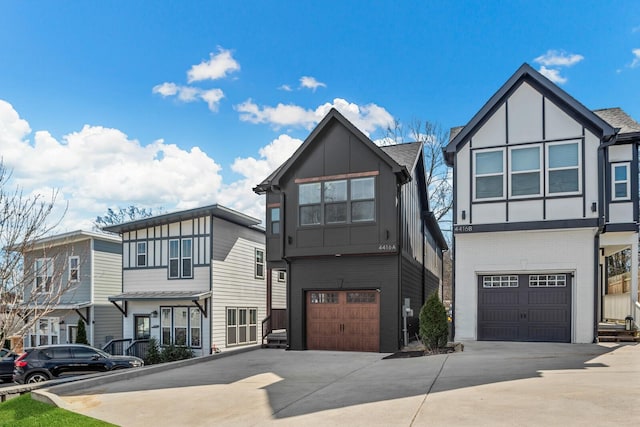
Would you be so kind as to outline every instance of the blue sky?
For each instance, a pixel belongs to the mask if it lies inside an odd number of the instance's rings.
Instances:
[[[386,2],[358,1],[288,2],[262,1],[0,1],[0,139],[0,152],[7,167],[13,169],[13,181],[31,195],[58,189],[58,203],[69,207],[60,231],[90,227],[91,220],[111,207],[134,205],[172,210],[219,203],[262,218],[264,202],[250,190],[290,155],[330,107],[336,107],[374,140],[382,137],[388,121],[430,120],[446,128],[464,124],[524,61],[533,65],[590,109],[620,107],[640,121],[640,8],[635,1],[408,1]]]

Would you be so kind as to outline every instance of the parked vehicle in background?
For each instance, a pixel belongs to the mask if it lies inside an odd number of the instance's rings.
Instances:
[[[109,371],[144,366],[143,359],[131,356],[113,356],[103,351],[86,345],[76,344],[69,344],[65,345],[52,345],[29,348],[15,360],[13,376],[13,381],[20,383],[35,383],[49,380],[55,378]]]
[[[17,354],[11,351],[6,349],[1,350],[8,350],[0,353],[0,382],[13,382],[12,378],[14,369],[14,365],[15,359],[19,357]]]

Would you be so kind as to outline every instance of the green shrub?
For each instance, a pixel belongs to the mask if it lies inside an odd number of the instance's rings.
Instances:
[[[87,336],[85,324],[83,320],[79,318],[77,326],[77,334],[75,343],[80,344],[84,344],[89,345],[89,343],[87,339]]]
[[[448,324],[446,310],[439,297],[438,292],[434,292],[427,300],[421,309],[419,317],[420,323],[420,336],[422,341],[429,350],[437,350],[445,347],[448,341]]]
[[[190,347],[180,346],[176,346],[172,344],[162,348],[161,356],[161,362],[170,362],[179,360],[188,359],[194,357],[193,352]]]
[[[146,354],[144,358],[145,365],[150,365],[154,364],[161,363],[162,359],[161,353],[159,348],[158,341],[154,338],[150,338],[149,343]]]

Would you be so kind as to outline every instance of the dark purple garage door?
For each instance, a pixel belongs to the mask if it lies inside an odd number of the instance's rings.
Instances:
[[[478,340],[556,342],[571,342],[571,275],[564,273],[556,274],[504,274],[479,276],[478,283]]]

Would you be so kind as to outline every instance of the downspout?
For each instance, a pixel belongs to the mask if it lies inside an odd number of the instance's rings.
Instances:
[[[397,219],[396,223],[397,225],[398,257],[398,305],[400,315],[397,319],[400,325],[402,322],[403,316],[402,309],[403,305],[402,296],[402,252],[403,248],[402,219],[402,183],[397,183]],[[398,337],[398,342],[402,342],[402,333]]]
[[[286,282],[285,286],[286,290],[287,324],[286,326],[287,336],[287,341],[286,350],[290,350],[291,332],[292,319],[291,288],[292,281],[291,268],[291,262],[286,253],[286,247],[287,241],[286,237],[287,223],[287,218],[285,210],[286,196],[279,186],[276,190],[280,192],[280,231],[281,235],[280,240],[281,258],[286,262]]]

